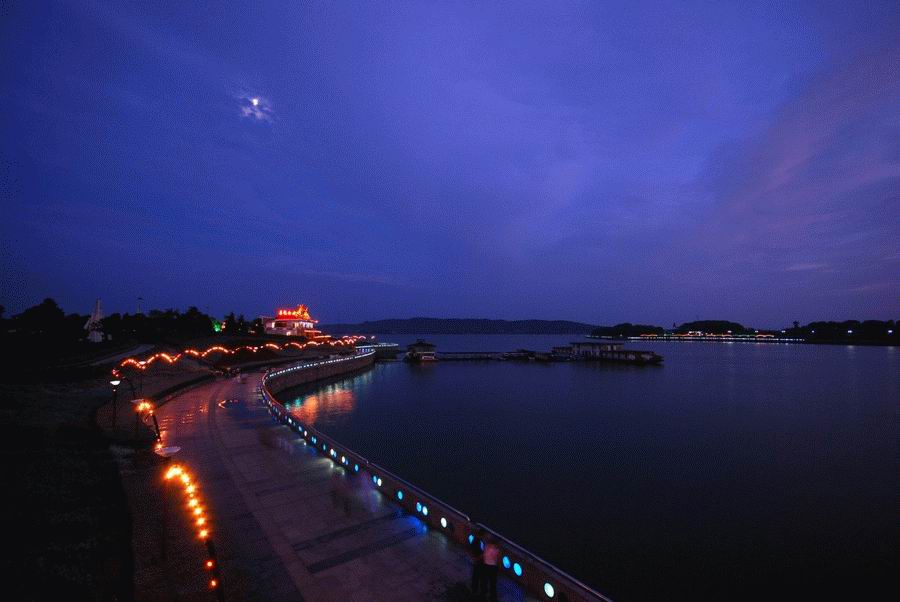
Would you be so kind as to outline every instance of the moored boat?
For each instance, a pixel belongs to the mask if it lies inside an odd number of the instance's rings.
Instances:
[[[573,359],[590,360],[641,365],[659,365],[664,357],[652,351],[642,350],[625,349],[622,343],[614,342],[607,342],[582,341],[571,343]]]
[[[436,362],[437,358],[435,353],[436,345],[428,342],[423,339],[419,339],[415,342],[407,346],[407,352],[404,357],[404,361],[414,363],[429,363]]]

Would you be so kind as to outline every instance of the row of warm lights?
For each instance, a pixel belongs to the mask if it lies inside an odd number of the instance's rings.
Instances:
[[[184,489],[186,503],[185,507],[197,530],[197,537],[207,545],[209,557],[204,563],[204,567],[213,572],[209,582],[209,587],[214,590],[220,586],[217,564],[213,547],[210,538],[211,534],[209,522],[197,490],[197,486],[187,471],[181,465],[174,465],[165,472],[165,480],[180,482]]]
[[[310,440],[317,452],[319,448],[319,438],[315,435],[309,436],[309,432],[299,422],[295,422],[289,415],[283,414],[287,422]],[[508,555],[504,555],[501,562],[504,569],[512,570],[516,577],[522,577],[524,571],[521,563],[511,561]],[[329,450],[327,443],[321,443],[321,451],[328,454],[333,461],[338,462],[339,452],[333,447]],[[263,387],[262,391],[266,402],[277,419],[281,414],[276,408],[267,391]],[[416,512],[425,517],[429,515],[429,507],[421,501],[417,501],[415,505]],[[545,582],[543,586],[544,594],[549,598],[555,598],[555,587],[549,582]],[[441,528],[452,530],[452,524],[443,515],[439,521]],[[380,489],[384,483],[383,479],[375,473],[371,477],[374,485]],[[398,501],[403,501],[406,493],[401,489],[397,489],[395,494]],[[349,462],[345,455],[340,455],[340,463],[349,468]],[[475,541],[475,535],[470,533],[467,538],[470,545]],[[359,464],[354,464],[353,468],[354,472],[359,472]],[[482,549],[484,548],[484,543],[480,542]],[[297,367],[309,367],[308,365]]]
[[[202,351],[194,349],[185,349],[180,353],[173,355],[163,352],[155,354],[144,360],[139,360],[135,358],[128,358],[119,363],[118,369],[130,366],[143,371],[158,360],[162,360],[169,364],[173,364],[185,356],[204,358],[213,353],[233,354],[247,350],[255,353],[263,349],[282,350],[292,347],[301,350],[313,346],[318,346],[326,344],[343,345],[341,346],[352,345],[365,337],[357,335],[345,336],[340,339],[327,343],[311,341],[305,343],[289,342],[279,346],[273,342],[257,346],[251,346],[247,345],[233,348],[228,348],[216,345]],[[118,374],[118,370],[113,370],[113,374]]]

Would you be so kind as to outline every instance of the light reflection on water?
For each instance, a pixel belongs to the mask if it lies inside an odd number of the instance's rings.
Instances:
[[[356,402],[356,390],[367,385],[372,380],[372,374],[368,372],[359,375],[351,381],[345,380],[318,387],[314,390],[297,395],[293,400],[287,401],[285,405],[291,415],[303,424],[313,425],[323,420],[338,419],[353,412]]]

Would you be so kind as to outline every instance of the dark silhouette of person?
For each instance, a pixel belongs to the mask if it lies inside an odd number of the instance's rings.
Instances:
[[[483,566],[482,571],[482,584],[483,592],[489,595],[491,601],[498,601],[497,590],[497,581],[499,569],[498,565],[500,556],[500,551],[498,547],[494,542],[492,537],[488,536],[484,538],[484,548],[481,555]]]
[[[484,567],[482,555],[482,538],[484,534],[484,529],[479,529],[476,536],[472,538],[467,547],[468,554],[472,563],[472,571],[470,588],[473,594],[479,595],[484,586]]]

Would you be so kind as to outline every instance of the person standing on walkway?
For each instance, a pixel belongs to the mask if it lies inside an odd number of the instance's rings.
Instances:
[[[467,547],[468,554],[472,563],[471,592],[475,595],[479,595],[484,587],[484,566],[481,546],[484,533],[483,529],[478,531],[478,537],[474,537]]]
[[[498,601],[497,590],[498,566],[500,555],[500,551],[498,547],[490,536],[484,538],[485,546],[482,555],[483,568],[482,585],[486,593],[488,593],[491,601]]]

